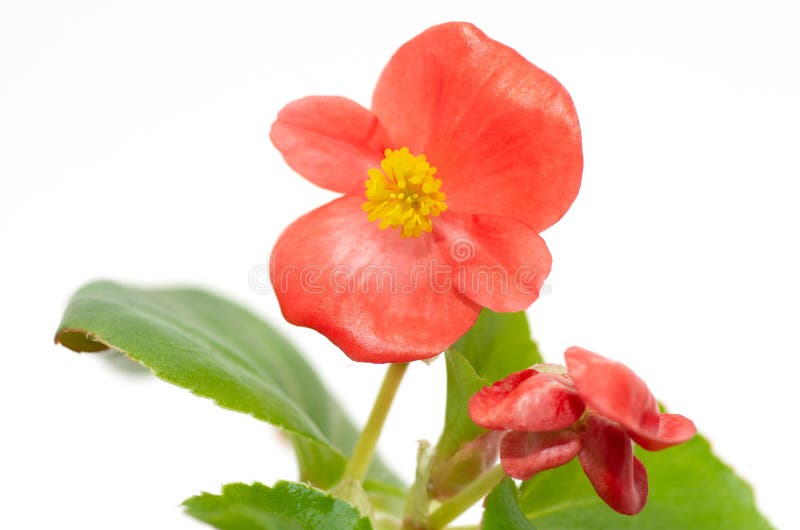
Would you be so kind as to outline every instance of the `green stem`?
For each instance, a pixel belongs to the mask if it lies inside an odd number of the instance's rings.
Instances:
[[[390,364],[378,393],[369,418],[353,451],[351,458],[348,463],[342,480],[353,480],[359,483],[363,480],[373,456],[378,439],[394,397],[408,365],[406,362],[397,364]]]
[[[428,520],[430,530],[439,530],[444,527],[484,497],[504,478],[505,474],[501,466],[498,464],[468,485],[457,494],[441,504],[430,516]]]

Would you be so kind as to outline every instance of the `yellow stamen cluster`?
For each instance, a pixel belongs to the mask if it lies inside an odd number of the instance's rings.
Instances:
[[[425,155],[413,156],[406,146],[398,150],[386,149],[379,169],[375,168],[368,171],[369,180],[366,181],[366,201],[362,206],[371,222],[378,220],[380,229],[384,230],[390,226],[400,229],[402,237],[418,237],[424,232],[432,232],[432,217],[438,216],[448,208],[445,202],[446,196],[440,190],[442,181],[433,177],[437,170],[426,161]]]

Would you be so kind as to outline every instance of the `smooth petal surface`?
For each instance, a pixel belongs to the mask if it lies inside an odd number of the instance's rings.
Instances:
[[[526,60],[514,50],[491,39],[471,24],[451,22],[430,28],[401,47],[386,66],[373,93],[372,108],[398,148],[405,145],[415,153],[425,153],[431,164],[438,168],[450,210],[468,213],[501,215],[522,221],[538,232],[555,223],[571,205],[579,188],[583,163],[578,119],[570,96],[558,81]]]
[[[315,184],[334,191],[350,194],[363,194],[368,170],[379,167],[385,148],[390,147],[389,139],[374,114],[360,105],[346,98],[333,96],[312,96],[291,102],[281,110],[271,128],[270,137],[274,145],[281,153],[289,166]]]
[[[611,508],[620,513],[634,516],[644,508],[648,495],[647,473],[642,463],[633,456],[633,443],[625,433],[612,423],[591,413],[587,418],[586,430],[583,435],[583,448],[578,456],[582,467],[597,493]]]
[[[549,431],[557,431],[569,427],[579,419],[585,407],[565,376],[551,373],[540,373],[531,369],[513,374],[491,386],[484,387],[469,400],[469,415],[475,423],[484,428],[495,430],[512,430],[528,432]]]
[[[377,363],[402,362],[433,357],[448,347],[470,327],[477,317],[480,307],[456,292],[448,276],[435,272],[445,261],[431,237],[401,238],[395,230],[380,231],[361,209],[362,197],[346,196],[325,205],[300,218],[287,228],[276,243],[272,256],[271,279],[284,316],[289,322],[319,330],[354,360]]]
[[[520,480],[528,480],[538,472],[560,466],[568,462],[578,455],[582,447],[581,437],[576,433],[569,430],[544,433],[529,433],[513,431],[506,434],[501,442],[500,449],[501,464],[507,475]]]
[[[656,400],[644,382],[631,370],[626,366],[579,347],[571,347],[564,353],[568,371],[573,380],[578,393],[589,408],[601,416],[618,423],[628,430],[657,437],[659,429],[659,412]]]
[[[509,312],[524,310],[538,298],[542,284],[550,271],[552,263],[551,255],[543,239],[527,225],[515,219],[490,215],[471,215],[448,211],[434,222],[434,235],[442,253],[448,257],[453,268],[453,278],[460,292],[475,302],[494,311]]]
[[[510,394],[525,380],[538,374],[535,369],[527,369],[513,373],[489,386],[484,387],[470,398],[468,405],[469,415],[474,422],[483,428],[497,430],[505,430],[509,428],[498,422],[495,411]]]
[[[692,438],[697,432],[696,427],[692,421],[682,415],[674,414],[660,414],[658,429],[656,435],[652,435],[649,431],[640,432],[628,429],[629,436],[637,443],[646,450],[655,451],[663,449],[686,442]]]

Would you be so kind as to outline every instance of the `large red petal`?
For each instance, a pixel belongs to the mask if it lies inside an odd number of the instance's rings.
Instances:
[[[384,69],[374,92],[372,107],[397,147],[406,146],[414,153],[424,153],[431,164],[438,168],[450,210],[472,213],[500,215],[520,219],[538,232],[555,223],[571,205],[579,188],[583,163],[580,129],[573,103],[568,93],[556,79],[527,61],[514,50],[489,38],[472,24],[452,22],[432,27],[402,46]]]
[[[619,424],[627,430],[657,435],[659,422],[659,412],[656,400],[644,382],[631,370],[626,366],[579,347],[571,347],[566,351],[565,356],[567,368],[578,392],[588,407],[600,415]]]
[[[506,474],[514,478],[522,480],[528,480],[540,471],[557,467],[565,464],[577,456],[582,447],[581,437],[575,432],[568,430],[544,433],[531,433],[512,431],[505,435],[500,446],[500,452],[501,464]]]
[[[583,448],[579,455],[581,465],[597,493],[611,508],[620,513],[634,515],[640,512],[645,506],[648,492],[647,473],[642,463],[633,456],[633,443],[627,435],[611,422],[590,414],[587,418],[586,430],[583,435]]]
[[[468,329],[477,317],[480,307],[456,292],[449,279],[436,277],[433,269],[445,261],[431,237],[426,234],[419,238],[401,238],[397,230],[380,231],[361,210],[362,198],[346,196],[325,205],[298,219],[284,231],[273,249],[271,279],[285,318],[291,323],[319,330],[354,360],[377,363],[402,362],[433,357],[448,347]]]
[[[344,193],[364,193],[368,169],[379,167],[384,149],[391,146],[385,131],[371,111],[346,98],[331,96],[312,96],[289,103],[281,110],[271,128],[270,137],[277,149],[281,151],[288,165],[310,181],[322,187]]]
[[[544,240],[530,227],[518,220],[499,216],[460,214],[448,211],[434,222],[434,234],[442,253],[450,259],[456,284],[462,293],[477,303],[494,311],[507,312],[524,310],[538,298],[541,287],[551,269],[552,259]]]
[[[531,369],[512,374],[490,386],[484,387],[470,399],[468,407],[470,416],[475,423],[484,428],[495,430],[512,430],[528,432],[549,431],[557,431],[573,425],[581,416],[585,408],[583,403],[565,376],[551,373],[541,373]]]

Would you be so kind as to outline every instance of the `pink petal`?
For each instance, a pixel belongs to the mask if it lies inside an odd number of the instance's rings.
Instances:
[[[591,413],[587,418],[587,429],[583,436],[583,448],[579,455],[581,465],[599,497],[617,512],[628,515],[635,515],[644,508],[648,493],[647,473],[642,463],[633,456],[633,444],[626,434],[612,423]]]
[[[379,167],[384,149],[391,146],[385,131],[371,111],[346,98],[330,96],[315,96],[301,99],[290,103],[281,110],[271,128],[270,137],[276,148],[281,151],[288,165],[310,181],[322,187],[343,193],[364,195],[368,169]]]
[[[469,400],[469,414],[473,421],[481,427],[494,430],[512,430],[528,432],[549,431],[557,431],[573,425],[581,416],[585,407],[565,376],[551,373],[539,373],[532,369],[512,374],[504,379],[482,389]]]
[[[577,194],[583,166],[579,123],[571,98],[558,81],[526,60],[514,50],[489,38],[472,24],[454,22],[432,27],[402,46],[384,69],[374,92],[372,108],[398,147],[407,146],[413,153],[424,153],[438,172],[451,211],[512,217],[525,223],[538,232],[552,225],[566,212]]]
[[[382,231],[367,219],[367,215],[361,210],[362,197],[346,196],[321,207],[298,219],[283,232],[273,250],[271,277],[284,317],[291,323],[312,328],[324,334],[354,360],[377,363],[402,362],[433,357],[448,347],[468,329],[477,317],[480,307],[459,294],[445,281],[438,282],[433,271],[444,259],[428,233],[418,238],[403,238],[394,230]]]
[[[449,211],[434,221],[434,234],[443,254],[448,257],[453,268],[454,278],[461,292],[475,302],[494,311],[507,312],[524,310],[538,298],[541,287],[551,268],[552,260],[544,240],[533,230],[523,223],[514,219],[495,216],[461,214]]]
[[[501,464],[506,474],[514,478],[522,480],[528,480],[538,472],[564,465],[578,455],[582,447],[581,437],[575,432],[568,430],[543,433],[531,433],[512,431],[506,434],[501,442],[500,451]]]
[[[531,369],[528,369],[513,373],[498,381],[489,386],[484,387],[470,398],[468,405],[469,415],[474,422],[482,427],[489,429],[505,430],[508,428],[495,422],[496,417],[495,410],[523,381],[538,374],[537,370]]]
[[[566,351],[565,356],[568,371],[579,394],[589,408],[601,416],[618,423],[627,430],[658,436],[659,414],[656,400],[644,382],[626,366],[579,347],[571,347]]]
[[[691,439],[695,435],[697,431],[693,422],[686,417],[676,414],[660,414],[658,429],[655,435],[648,431],[644,431],[628,430],[629,436],[637,443],[646,450],[653,451],[659,450],[683,443]]]

